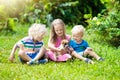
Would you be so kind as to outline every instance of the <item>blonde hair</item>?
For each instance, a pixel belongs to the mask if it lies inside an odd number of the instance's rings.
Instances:
[[[39,24],[35,23],[29,28],[28,33],[28,35],[33,38],[36,37],[43,36],[41,35],[46,34],[47,30],[45,25],[43,24]]]
[[[83,33],[84,35],[85,27],[84,29],[83,25],[76,25],[76,27],[75,25],[71,31],[72,33],[76,32],[79,33]]]
[[[51,28],[50,37],[50,41],[53,43],[55,43],[57,39],[57,33],[56,35],[54,26],[59,25],[61,25],[63,28],[63,35],[62,39],[65,39],[66,37],[65,30],[65,26],[64,22],[60,19],[55,19],[51,24]]]

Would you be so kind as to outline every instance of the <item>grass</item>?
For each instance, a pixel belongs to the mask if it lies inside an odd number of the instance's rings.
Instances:
[[[27,33],[28,25],[18,25],[15,29],[16,33],[12,34],[9,33],[7,36],[2,35],[3,33],[0,34],[1,36],[0,37],[0,80],[119,80],[120,74],[120,49],[115,48],[108,45],[107,43],[103,42],[98,42],[94,39],[100,36],[89,34],[86,33],[86,34],[84,38],[88,41],[90,45],[93,49],[96,52],[101,56],[105,58],[105,61],[103,62],[99,62],[95,60],[94,59],[95,63],[94,65],[85,63],[76,59],[73,61],[69,61],[65,62],[57,63],[50,61],[49,63],[45,64],[35,65],[29,66],[25,64],[22,64],[19,62],[17,53],[14,55],[16,56],[15,63],[12,63],[8,61],[8,58],[10,54],[12,48],[15,43],[22,38],[27,35]],[[47,43],[49,35],[48,34],[44,40],[45,42],[45,46],[47,46]],[[70,28],[67,28],[67,33],[70,33]]]

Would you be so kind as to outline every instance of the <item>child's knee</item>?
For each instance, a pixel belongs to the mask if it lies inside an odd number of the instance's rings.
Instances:
[[[26,53],[25,52],[20,50],[18,53],[18,56],[22,56]]]
[[[93,50],[90,49],[87,49],[83,52],[85,53],[89,53]]]
[[[50,51],[49,51],[47,52],[46,53],[47,57],[52,60],[55,61],[56,61],[56,57],[54,53]]]
[[[71,56],[74,56],[75,55],[75,51],[72,51],[71,54]]]
[[[44,47],[43,46],[41,50],[43,51],[46,51],[46,48]]]

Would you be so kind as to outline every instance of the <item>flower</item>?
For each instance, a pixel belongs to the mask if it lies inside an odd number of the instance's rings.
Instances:
[[[97,17],[93,17],[93,20],[97,20]]]
[[[98,21],[95,23],[98,25],[100,25],[100,22]]]

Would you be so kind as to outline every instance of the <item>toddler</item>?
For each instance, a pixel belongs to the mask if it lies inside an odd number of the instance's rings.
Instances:
[[[72,48],[73,48],[74,52],[78,54],[83,57],[87,55],[89,55],[96,59],[96,60],[103,61],[104,59],[96,54],[92,49],[93,48],[90,48],[87,42],[88,41],[86,41],[82,39],[84,34],[85,29],[84,28],[82,25],[77,25],[73,27],[72,32],[72,38],[74,39],[70,40],[70,43],[69,43]],[[89,59],[84,60],[87,62],[93,63],[93,61]]]
[[[19,48],[19,50],[18,54],[19,58],[22,63],[27,63],[29,65],[33,64],[46,63],[48,61],[45,54],[46,50],[46,48],[45,48],[42,40],[43,40],[45,33],[46,35],[47,30],[44,24],[35,24],[37,23],[33,24],[29,29],[28,31],[28,35],[29,36],[25,37],[16,43],[13,48],[10,55],[9,60],[12,61],[14,60],[14,54],[17,48]]]

